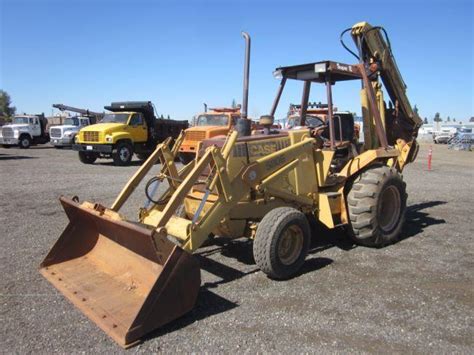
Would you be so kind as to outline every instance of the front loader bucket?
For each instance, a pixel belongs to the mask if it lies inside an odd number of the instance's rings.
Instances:
[[[167,239],[154,236],[155,231],[119,219],[104,213],[104,208],[89,208],[61,196],[61,202],[70,221],[67,227],[40,266],[40,273],[69,299],[76,306],[118,343],[124,347],[132,346],[143,336],[153,330],[183,315],[194,307],[200,285],[200,272],[198,260]]]

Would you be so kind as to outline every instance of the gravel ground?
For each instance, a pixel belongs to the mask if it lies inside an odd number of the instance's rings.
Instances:
[[[450,152],[445,146],[434,145],[432,172],[426,169],[427,146],[422,147],[418,160],[405,170],[409,196],[407,219],[402,242],[379,250],[353,246],[340,231],[319,231],[302,271],[297,277],[283,282],[271,281],[253,265],[251,244],[243,240],[229,242],[216,240],[214,244],[200,250],[197,256],[201,263],[202,284],[196,307],[190,313],[155,332],[129,352],[347,352],[473,353],[473,288],[473,194],[474,152]],[[80,165],[75,152],[36,146],[30,150],[0,149],[0,273],[0,326],[1,353],[52,352],[125,352],[57,292],[38,272],[39,264],[67,224],[67,219],[57,200],[60,195],[78,195],[82,200],[97,201],[108,206],[137,167],[118,168],[103,160],[92,166]],[[126,215],[133,217],[144,196],[142,186],[124,210]]]

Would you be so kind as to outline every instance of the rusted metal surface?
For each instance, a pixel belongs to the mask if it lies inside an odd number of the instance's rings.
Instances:
[[[365,70],[364,64],[359,64],[359,70],[362,76],[364,87],[366,90],[371,111],[374,117],[376,133],[380,143],[383,148],[388,148],[387,136],[384,129],[379,109],[376,102],[375,93],[367,74]]]
[[[334,119],[333,112],[332,91],[332,86],[331,79],[328,74],[328,77],[326,83],[327,94],[328,106],[328,119],[329,123],[330,139],[330,145],[331,149],[334,149],[335,142],[335,138]],[[341,128],[342,130],[342,125]]]
[[[183,315],[194,307],[200,285],[200,274],[199,263],[194,257],[152,230],[127,222],[111,218],[100,207],[96,210],[84,207],[71,200],[61,197],[61,202],[70,221],[61,236],[40,266],[40,273],[59,290],[77,307],[120,345],[124,347],[132,346],[147,333]]]
[[[305,127],[305,122],[307,110],[307,107],[309,99],[311,85],[311,81],[304,81],[304,82],[301,105],[301,114],[300,112],[301,118],[301,125]]]
[[[280,84],[278,88],[277,94],[273,102],[272,107],[270,112],[270,116],[275,116],[275,113],[277,108],[283,91],[286,83],[287,78],[285,76],[283,79],[282,77]]]
[[[330,61],[317,62],[292,66],[276,68],[276,71],[280,71],[283,78],[293,79],[306,81],[307,80],[314,82],[324,83],[326,80],[326,73],[330,73],[333,81],[360,80],[361,76],[356,65]],[[317,71],[316,68],[321,69],[321,71]]]

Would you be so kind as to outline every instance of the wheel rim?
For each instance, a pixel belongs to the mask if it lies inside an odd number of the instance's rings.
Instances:
[[[21,140],[21,143],[23,147],[27,147],[28,145],[28,140],[24,138],[24,139]]]
[[[303,231],[299,226],[295,225],[291,225],[284,231],[279,241],[278,248],[278,257],[282,264],[287,265],[291,265],[297,260],[301,253],[303,246]]]
[[[122,162],[128,161],[129,157],[130,157],[130,153],[128,149],[126,147],[122,147],[119,152],[119,156]]]
[[[401,211],[400,212],[401,200],[399,191],[395,185],[391,185],[386,188],[383,191],[380,198],[380,202],[378,219],[380,228],[386,232],[390,232],[398,223]]]

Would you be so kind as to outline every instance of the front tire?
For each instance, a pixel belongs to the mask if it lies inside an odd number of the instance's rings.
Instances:
[[[257,229],[253,247],[253,253],[255,261],[259,268],[271,278],[276,279],[286,279],[296,274],[303,264],[309,249],[311,238],[311,234],[309,224],[307,218],[302,212],[290,207],[279,207],[266,214],[259,224]]]
[[[127,142],[119,142],[116,147],[116,151],[112,155],[113,160],[115,165],[118,166],[129,166],[132,159],[133,153],[133,148],[131,144]]]
[[[30,148],[31,144],[31,139],[28,135],[24,135],[19,138],[19,147],[22,149],[26,149]]]
[[[80,161],[85,164],[92,164],[96,161],[97,157],[98,157],[96,153],[94,153],[88,152],[80,151],[78,153]]]
[[[406,188],[406,184],[397,170],[386,166],[380,166],[366,171],[359,175],[354,182],[347,196],[347,201],[350,220],[350,224],[349,233],[356,243],[370,247],[382,247],[393,243],[398,240],[400,234],[405,220],[406,204],[407,199]]]

